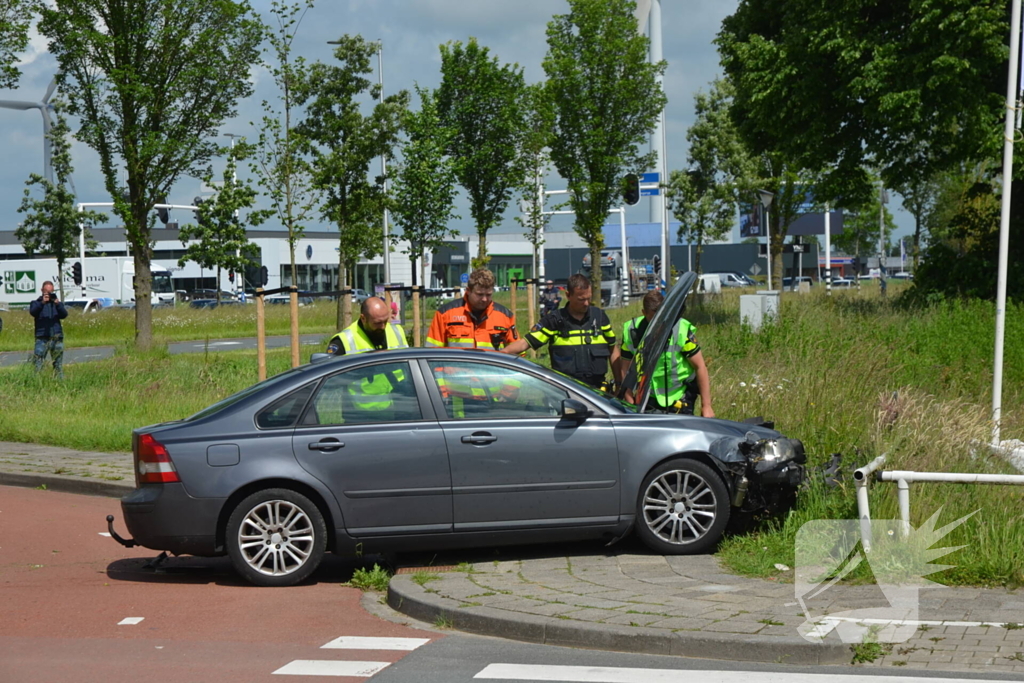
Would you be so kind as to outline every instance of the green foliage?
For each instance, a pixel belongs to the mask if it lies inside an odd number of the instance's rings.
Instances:
[[[197,223],[183,225],[178,234],[185,248],[184,254],[179,260],[179,266],[191,260],[206,269],[215,269],[217,273],[217,283],[221,282],[221,270],[226,269],[240,275],[248,266],[257,264],[251,256],[256,247],[247,238],[247,227],[262,224],[270,212],[264,210],[252,211],[258,193],[244,180],[239,180],[236,173],[237,163],[250,153],[249,147],[243,141],[232,146],[228,152],[228,161],[220,183],[212,197],[208,198],[199,205]],[[213,186],[213,170],[209,167],[202,177],[205,184]],[[242,211],[248,211],[247,216],[243,220]],[[220,298],[220,286],[216,298]]]
[[[609,210],[618,199],[624,173],[645,171],[654,164],[656,153],[641,153],[640,149],[653,130],[666,102],[658,77],[665,71],[666,63],[650,64],[648,60],[648,39],[636,31],[635,4],[632,0],[569,0],[569,13],[555,16],[547,27],[548,51],[542,63],[547,77],[545,88],[554,113],[550,146],[552,163],[568,184],[570,206],[575,213],[575,230],[589,247],[593,266],[591,278],[595,291],[600,291],[600,252],[603,247],[603,227]]]
[[[381,218],[386,206],[384,177],[369,178],[371,161],[382,155],[391,158],[398,139],[400,121],[408,107],[409,96],[405,90],[386,98],[365,115],[361,111],[363,97],[380,100],[380,87],[366,77],[374,71],[371,62],[378,46],[358,36],[343,35],[333,53],[340,64],[313,63],[297,89],[297,103],[307,105],[305,118],[296,129],[307,140],[312,157],[312,176],[314,189],[321,194],[321,217],[337,226],[339,231],[339,262],[342,290],[349,287],[348,277],[360,259],[373,257],[383,253],[383,232]],[[338,300],[338,330],[345,327],[351,322],[344,296]]]
[[[344,584],[364,590],[372,590],[380,592],[386,592],[391,578],[391,573],[387,570],[375,563],[371,569],[361,568],[355,569],[349,582]]]
[[[735,205],[739,197],[738,189],[747,178],[752,162],[730,117],[729,110],[732,92],[728,81],[715,80],[710,93],[698,92],[695,97],[696,120],[687,133],[689,149],[687,162],[690,170],[671,172],[666,193],[672,213],[680,222],[679,237],[697,245],[695,270],[699,272],[702,249],[705,242],[718,240],[730,234],[735,220]]]
[[[437,250],[454,231],[449,225],[450,221],[458,216],[454,215],[455,179],[453,161],[446,155],[451,130],[441,124],[435,94],[428,90],[417,87],[421,105],[420,111],[406,113],[404,124],[409,137],[403,149],[403,161],[399,168],[394,189],[395,198],[394,215],[402,237],[409,245],[406,251],[414,263],[414,284],[416,281],[415,264],[425,250]]]
[[[270,11],[274,18],[275,26],[267,28],[265,36],[270,43],[275,61],[267,66],[279,90],[279,110],[268,99],[261,102],[264,114],[261,120],[259,141],[253,170],[259,174],[261,185],[278,219],[288,233],[292,285],[297,284],[295,248],[314,209],[315,197],[309,161],[303,155],[307,143],[297,129],[300,91],[306,76],[306,64],[304,58],[293,56],[293,43],[305,14],[314,5],[313,0],[301,0],[292,4],[279,0],[272,0]]]
[[[869,256],[879,254],[879,226],[880,212],[884,216],[885,236],[891,235],[896,226],[892,215],[880,201],[880,193],[876,190],[873,194],[869,195],[869,199],[858,206],[847,206],[848,211],[844,217],[844,229],[842,234],[832,237],[832,246],[846,254],[858,256],[864,261]],[[886,247],[885,253],[889,253],[888,244],[888,236],[885,240]]]
[[[479,239],[478,254],[473,263],[475,269],[487,264],[486,233],[499,223],[510,198],[525,176],[523,149],[524,139],[528,133],[526,87],[522,70],[518,65],[501,65],[496,58],[490,58],[488,48],[480,46],[474,37],[464,46],[458,40],[441,46],[441,83],[436,93],[438,114],[441,124],[451,130],[446,151],[452,157],[455,176],[467,192]]]
[[[423,570],[412,573],[411,580],[422,587],[423,587],[430,581],[440,580],[441,577],[434,572],[422,571]]]
[[[914,178],[926,178],[963,160],[992,156],[1002,137],[993,134],[1002,118],[1009,14],[1005,0],[894,0],[872,3],[850,0],[828,2],[743,0],[735,12],[724,20],[717,40],[725,72],[737,87],[737,118],[748,140],[764,149],[784,152],[800,166],[828,171],[819,188],[819,198],[841,198],[856,204],[870,191],[862,170],[868,164],[879,166],[887,187],[901,187]]]
[[[107,193],[115,200],[114,212],[124,223],[135,261],[136,343],[143,350],[152,344],[151,276],[153,209],[182,175],[207,163],[217,148],[213,140],[223,122],[235,115],[237,101],[252,94],[252,81],[244,76],[258,59],[263,30],[246,1],[225,0],[56,0],[37,4],[41,15],[39,31],[49,39],[49,48],[60,66],[59,82],[69,102],[69,111],[82,122],[76,137],[97,151]],[[121,187],[121,168],[127,171],[127,187]]]
[[[5,0],[0,6],[0,88],[15,88],[21,74],[17,67],[18,53],[23,51],[29,46],[28,31],[32,17],[32,0]]]
[[[104,214],[90,210],[78,212],[75,205],[75,193],[68,187],[73,172],[69,139],[70,130],[62,111],[62,104],[54,103],[56,118],[49,135],[52,146],[51,161],[55,179],[55,183],[37,174],[31,174],[18,212],[26,214],[24,221],[15,231],[15,237],[21,242],[29,257],[37,253],[54,255],[58,265],[58,272],[62,274],[57,283],[61,300],[65,299],[64,284],[65,261],[79,252],[79,236],[85,231],[84,241],[88,248],[94,248],[96,243],[89,232],[89,228],[108,219]],[[43,193],[42,199],[33,199],[29,188],[37,184]]]

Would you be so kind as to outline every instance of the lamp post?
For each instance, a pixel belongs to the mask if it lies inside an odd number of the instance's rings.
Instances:
[[[772,260],[770,230],[770,214],[769,210],[773,200],[774,194],[763,190],[759,190],[760,199],[765,211],[765,218],[764,222],[767,241],[767,255],[768,291],[772,290]]]

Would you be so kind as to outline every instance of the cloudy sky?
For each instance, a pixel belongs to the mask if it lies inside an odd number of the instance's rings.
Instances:
[[[327,42],[344,34],[360,34],[368,39],[383,39],[384,83],[386,93],[419,86],[436,87],[440,79],[439,44],[474,37],[502,61],[521,64],[530,83],[544,79],[541,63],[546,51],[545,28],[552,15],[568,11],[564,0],[321,0],[305,15],[296,39],[296,52],[310,60],[331,60],[331,49]],[[686,131],[693,121],[693,95],[721,73],[713,40],[723,18],[736,8],[736,0],[663,0],[663,39],[666,70],[668,168],[682,168],[686,162]],[[0,230],[13,230],[22,218],[17,211],[28,174],[42,171],[42,122],[38,111],[0,110],[0,141],[4,162],[0,166]],[[40,101],[56,68],[43,39],[36,35],[21,67],[23,72],[18,90],[0,90],[0,100]],[[74,145],[75,184],[80,202],[107,202],[96,154],[83,144]],[[260,118],[260,100],[276,96],[268,75],[257,72],[257,93],[239,105],[239,116],[221,129],[256,140],[259,131],[251,124]],[[183,177],[169,198],[171,203],[188,205],[201,188],[198,180]],[[647,200],[627,212],[629,221],[648,221]],[[898,235],[912,229],[909,215],[897,209]],[[254,7],[268,19],[270,0],[251,0]],[[473,229],[463,205],[460,229]],[[506,212],[506,223],[512,225],[513,208]]]

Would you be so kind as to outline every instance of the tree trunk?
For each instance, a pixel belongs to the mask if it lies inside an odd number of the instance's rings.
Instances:
[[[769,257],[771,260],[771,277],[768,283],[768,290],[775,290],[780,289],[773,285],[777,281],[781,284],[783,264],[782,245],[785,236],[780,234],[778,229],[773,226],[769,246]]]
[[[489,261],[487,254],[487,244],[486,246],[487,231],[478,228],[478,253],[474,263],[472,264],[474,269],[486,267]]]
[[[598,242],[592,242],[590,246],[591,261],[592,267],[590,277],[592,289],[592,297],[596,305],[607,305],[601,303],[602,292],[601,285],[602,281],[601,262],[601,244]]]
[[[912,256],[913,270],[915,274],[918,267],[920,248],[920,241],[922,220],[919,214],[915,212],[915,229],[913,237],[913,252]]]
[[[700,265],[703,248],[703,232],[701,232],[698,237],[695,261],[694,262],[694,272],[700,275]]]
[[[338,296],[336,319],[336,324],[339,331],[348,327],[351,323],[351,295],[342,294]],[[343,290],[347,289],[347,280],[348,282],[347,267],[344,256],[339,249],[339,278],[338,289]]]
[[[59,259],[57,263],[58,267],[58,288],[60,301],[65,301],[64,280],[64,276],[65,268],[64,270],[65,261]]]
[[[218,304],[219,304],[221,300],[220,280],[222,273],[221,268],[218,264],[216,271],[215,288],[215,298]]]
[[[295,244],[289,239],[290,264],[291,274],[291,286],[297,287],[297,271],[295,255]]]
[[[136,333],[135,344],[138,351],[149,351],[152,346],[152,306],[151,295],[152,285],[150,263],[149,244],[147,242],[142,244],[134,244],[135,292],[135,323]]]

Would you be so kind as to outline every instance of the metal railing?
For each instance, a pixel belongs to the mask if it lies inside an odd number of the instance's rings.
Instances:
[[[860,521],[861,539],[865,552],[871,552],[871,523],[868,496],[868,482],[872,474],[880,482],[895,482],[897,486],[897,496],[900,518],[900,538],[908,538],[910,533],[910,484],[932,482],[1008,485],[1024,485],[1024,475],[1010,475],[974,473],[920,472],[900,470],[877,471],[886,462],[886,455],[881,455],[853,473],[857,491],[858,517]]]

